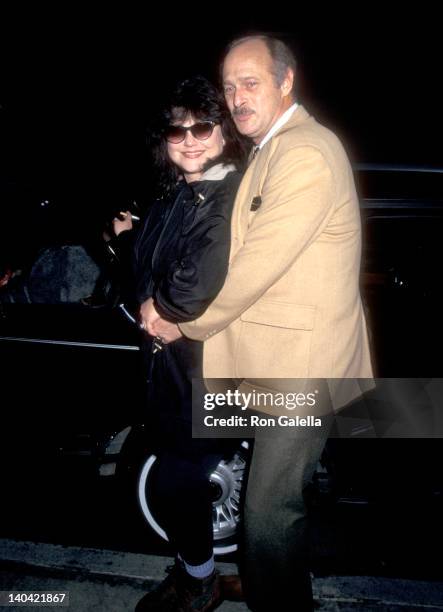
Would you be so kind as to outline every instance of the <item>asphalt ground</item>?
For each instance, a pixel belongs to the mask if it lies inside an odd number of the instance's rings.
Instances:
[[[0,591],[7,592],[19,591],[69,593],[69,609],[73,612],[124,612],[133,610],[138,599],[162,580],[166,566],[172,562],[170,557],[107,550],[2,539],[0,543]],[[443,582],[357,575],[313,576],[314,597],[320,610],[334,611],[375,610],[395,611],[404,610],[443,610]],[[224,602],[218,609],[222,612],[239,612],[247,610],[247,605],[239,602]],[[235,563],[218,563],[218,568],[222,574],[236,572]],[[24,606],[10,605],[4,609],[22,611]],[[297,609],[288,602],[287,612]],[[38,609],[47,609],[40,606],[31,606]]]

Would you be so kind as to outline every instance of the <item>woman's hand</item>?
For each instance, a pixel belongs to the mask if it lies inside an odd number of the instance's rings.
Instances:
[[[160,317],[154,323],[152,327],[154,332],[152,335],[158,336],[162,340],[164,344],[167,344],[175,341],[182,337],[183,335],[178,326],[178,325],[165,320]]]
[[[178,339],[183,335],[177,325],[161,318],[155,307],[154,302],[152,298],[148,298],[140,307],[140,327],[153,337],[158,337],[166,344],[174,341]]]
[[[114,218],[112,223],[114,232],[117,237],[121,232],[133,229],[132,215],[129,211],[125,211],[118,214],[124,219],[120,219],[117,217]]]
[[[146,301],[141,304],[140,309],[140,317],[141,327],[151,335],[155,336],[158,335],[154,332],[153,325],[160,317],[160,316],[155,307],[154,302],[152,298],[148,298]]]

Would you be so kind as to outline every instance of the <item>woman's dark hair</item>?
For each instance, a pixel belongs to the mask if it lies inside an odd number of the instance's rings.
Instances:
[[[148,143],[156,174],[156,186],[160,193],[167,193],[174,189],[179,176],[179,169],[170,161],[167,150],[167,143],[164,135],[166,129],[172,122],[185,120],[189,114],[195,119],[212,121],[220,125],[225,143],[223,151],[219,157],[210,161],[205,165],[204,170],[218,163],[229,164],[234,164],[239,170],[243,169],[246,159],[248,146],[245,140],[237,131],[223,97],[207,79],[201,76],[196,76],[181,81],[173,90],[148,133]]]

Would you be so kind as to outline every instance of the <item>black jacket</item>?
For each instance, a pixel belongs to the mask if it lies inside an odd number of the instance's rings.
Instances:
[[[238,172],[232,171],[220,180],[203,180],[188,184],[182,181],[171,198],[156,200],[143,226],[136,239],[134,249],[134,264],[136,300],[140,304],[148,298],[153,297],[157,308],[164,318],[174,322],[192,321],[203,313],[222,287],[226,275],[230,246],[230,221],[233,203],[241,177]]]
[[[203,180],[189,184],[181,182],[172,197],[158,200],[154,203],[143,226],[137,235],[134,246],[135,301],[140,304],[148,298],[153,297],[156,307],[163,317],[175,323],[193,320],[203,313],[220,290],[226,277],[230,247],[230,222],[234,200],[241,178],[239,172],[231,171],[222,178],[217,178],[217,165],[204,175],[212,175],[212,180]],[[205,442],[191,439],[192,396],[192,379],[202,379],[202,363],[203,347],[202,343],[184,337],[155,352],[152,338],[143,332],[142,351],[148,383],[148,413],[145,417],[150,418],[150,428],[154,428],[163,447],[168,446],[186,453],[195,453]],[[205,391],[201,384],[199,393]]]

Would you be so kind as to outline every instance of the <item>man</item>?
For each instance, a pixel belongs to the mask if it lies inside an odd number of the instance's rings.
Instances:
[[[241,183],[233,209],[230,264],[225,284],[215,300],[198,320],[180,325],[180,332],[191,338],[204,341],[204,374],[206,378],[235,378],[251,389],[258,386],[279,390],[286,388],[289,379],[344,379],[372,377],[365,320],[359,290],[361,235],[359,208],[350,166],[344,150],[335,135],[317,123],[294,99],[295,60],[290,51],[280,40],[258,35],[235,40],[230,46],[223,62],[222,73],[225,98],[239,131],[254,141],[254,155]],[[242,579],[248,605],[253,610],[311,610],[313,606],[305,537],[305,510],[302,491],[312,475],[325,443],[327,431],[288,439],[259,438],[255,440],[245,501],[245,558]],[[172,342],[180,333],[166,322],[158,319],[147,322],[149,331]]]

